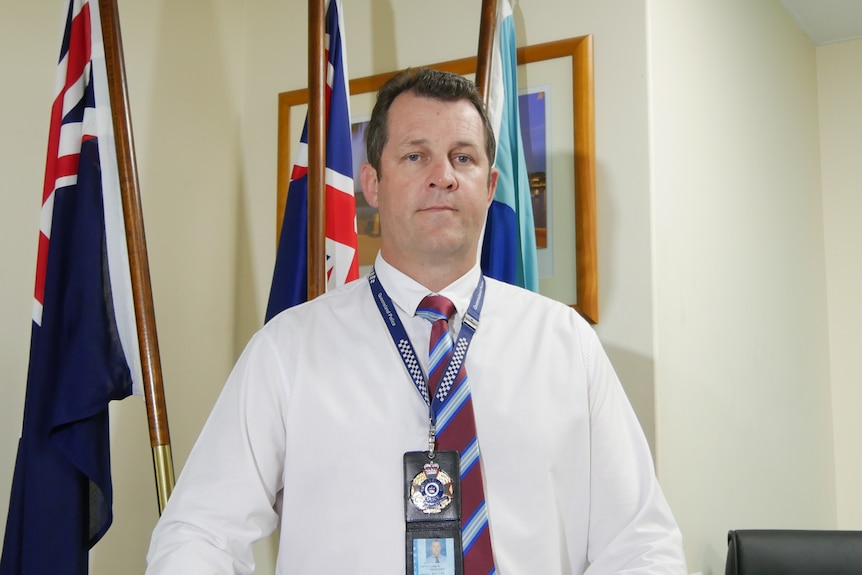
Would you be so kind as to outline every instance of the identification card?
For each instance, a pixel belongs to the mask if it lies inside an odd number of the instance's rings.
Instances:
[[[461,533],[461,502],[459,454],[455,451],[438,451],[430,458],[428,452],[409,452],[404,455],[406,546],[406,575],[463,575],[463,563]]]

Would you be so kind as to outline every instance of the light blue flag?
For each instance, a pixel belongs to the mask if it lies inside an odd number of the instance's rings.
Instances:
[[[482,270],[490,277],[538,292],[538,276],[535,231],[529,181],[524,155],[519,119],[517,69],[517,54],[514,21],[509,0],[500,0],[492,61],[491,81],[489,87],[489,112],[497,140],[497,153],[495,165],[500,173],[494,200],[489,210],[482,250]]]

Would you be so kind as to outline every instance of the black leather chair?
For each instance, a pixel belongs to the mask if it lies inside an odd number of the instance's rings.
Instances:
[[[728,533],[728,549],[725,575],[862,575],[862,531],[792,530],[733,530]]]

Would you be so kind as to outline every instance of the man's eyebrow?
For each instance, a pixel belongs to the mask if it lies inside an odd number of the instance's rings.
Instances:
[[[415,138],[408,140],[396,144],[400,147],[421,146],[426,145],[431,141],[427,138]],[[477,148],[482,147],[480,143],[470,140],[461,140],[454,142],[453,149],[463,148]]]
[[[468,148],[475,149],[479,149],[482,147],[477,142],[471,141],[464,140],[456,142],[454,149],[459,149]]]
[[[407,148],[415,146],[421,146],[426,145],[430,141],[426,138],[415,138],[399,143],[398,146],[400,148]]]

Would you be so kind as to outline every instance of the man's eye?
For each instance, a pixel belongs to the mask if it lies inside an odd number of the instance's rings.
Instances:
[[[467,155],[460,154],[455,156],[455,162],[463,164],[468,163],[472,161],[471,157]]]
[[[412,153],[414,154],[409,154],[404,158],[409,162],[415,162],[419,160],[420,159],[420,155],[416,153]]]

